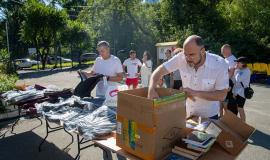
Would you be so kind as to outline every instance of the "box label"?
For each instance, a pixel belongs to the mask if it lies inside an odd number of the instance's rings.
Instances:
[[[213,123],[210,123],[210,124],[207,128],[205,132],[214,136],[214,137],[218,137],[218,136],[221,132],[222,130],[217,126]]]
[[[225,146],[228,148],[233,148],[234,146],[232,141],[225,141]]]
[[[122,123],[121,122],[117,122],[117,126],[116,133],[121,135],[122,133]]]

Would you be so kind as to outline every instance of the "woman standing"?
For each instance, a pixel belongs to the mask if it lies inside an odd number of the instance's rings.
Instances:
[[[241,120],[245,122],[246,118],[244,110],[244,107],[246,99],[245,94],[244,92],[245,88],[249,87],[250,81],[251,72],[247,66],[247,58],[245,57],[240,57],[236,60],[235,61],[237,62],[233,78],[234,86],[232,91],[233,95],[233,97],[236,101],[238,111],[240,115]]]
[[[151,56],[149,52],[147,51],[145,51],[143,55],[143,60],[142,58],[143,63],[141,69],[141,79],[142,87],[148,87],[149,82],[151,74],[152,74],[152,68],[153,64],[151,60]]]

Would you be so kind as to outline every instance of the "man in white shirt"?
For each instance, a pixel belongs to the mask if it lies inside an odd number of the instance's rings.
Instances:
[[[187,95],[186,106],[187,116],[195,115],[214,119],[218,119],[218,117],[220,102],[224,100],[229,86],[228,73],[228,67],[225,61],[222,57],[206,52],[202,40],[202,38],[196,35],[192,35],[186,39],[183,45],[184,51],[180,53],[175,56],[170,60],[157,68],[153,73],[150,80],[149,92],[148,93],[148,98],[153,99],[159,97],[155,89],[158,81],[162,76],[172,72],[178,69],[181,73],[181,77],[183,85],[184,90]]]
[[[229,44],[224,44],[221,49],[221,53],[224,57],[226,62],[229,66],[229,76],[232,77],[234,73],[234,69],[232,68],[234,68],[236,64],[235,60],[237,60],[236,57],[232,54],[231,47]]]
[[[231,79],[234,74],[234,68],[236,64],[236,61],[235,63],[236,58],[232,53],[231,46],[228,44],[224,44],[221,49],[221,53],[225,59],[225,60],[229,67],[228,69],[229,73],[229,78]],[[220,109],[220,116],[223,116],[224,112],[222,111],[226,111],[228,108],[228,103],[229,99],[228,98],[227,99],[228,95],[225,100],[226,101],[221,102]],[[233,108],[231,106],[230,110],[233,112],[235,112]]]
[[[122,65],[120,59],[110,54],[110,47],[109,43],[105,41],[102,41],[97,44],[97,49],[100,55],[98,58],[97,57],[90,73],[84,72],[81,73],[85,75],[88,77],[92,76],[96,74],[100,74],[104,75],[104,78],[106,78],[108,82],[107,83],[102,80],[97,84],[96,95],[98,97],[104,97],[107,89],[108,84],[109,85],[115,85],[117,81],[118,82],[121,82],[123,78],[123,70]]]
[[[126,83],[129,88],[132,86],[133,89],[137,88],[139,80],[138,81],[139,71],[139,67],[143,66],[142,65],[141,61],[140,60],[136,58],[136,52],[133,50],[132,50],[129,52],[130,58],[126,59],[123,64],[123,69],[127,68],[126,79]]]

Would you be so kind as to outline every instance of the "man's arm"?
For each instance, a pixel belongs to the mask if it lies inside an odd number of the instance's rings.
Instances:
[[[194,97],[192,98],[196,97],[210,101],[224,101],[224,100],[226,96],[228,91],[227,89],[212,91],[196,91],[189,88],[184,88],[184,91],[187,93],[188,97]]]
[[[168,72],[167,69],[162,65],[160,66],[153,72],[151,77],[150,80],[149,85],[148,98],[152,99],[157,98],[159,97],[156,92],[155,89],[159,81],[164,75],[169,74],[169,70]]]

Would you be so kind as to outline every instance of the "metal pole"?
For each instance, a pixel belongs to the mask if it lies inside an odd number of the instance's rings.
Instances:
[[[9,40],[8,27],[8,18],[7,16],[6,25],[6,35],[7,39],[6,37],[7,43],[7,50],[9,57],[10,62],[11,60],[11,58],[9,46]]]

